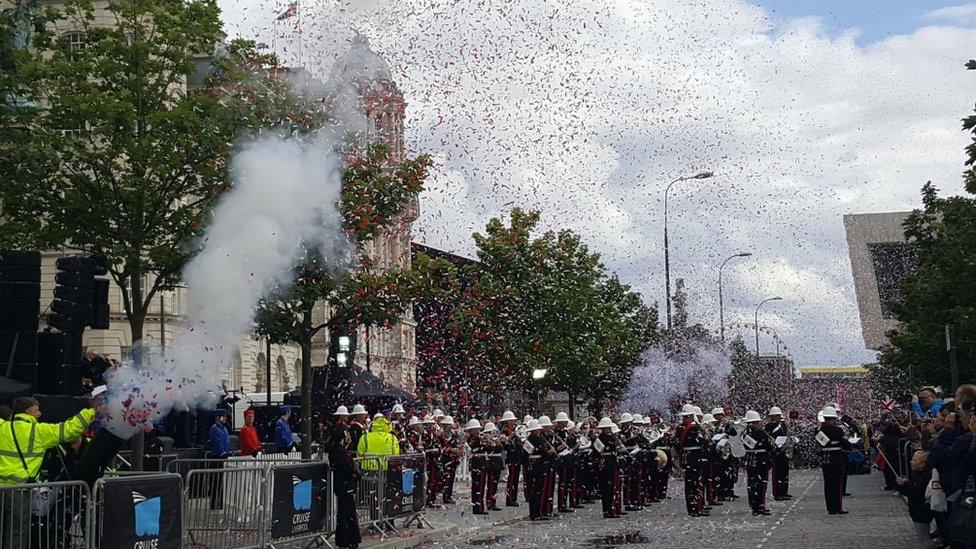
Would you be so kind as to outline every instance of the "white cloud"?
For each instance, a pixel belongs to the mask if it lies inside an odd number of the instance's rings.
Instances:
[[[976,4],[961,4],[963,5],[951,6],[942,8],[931,11],[925,15],[926,19],[953,22],[971,22],[976,20]]]
[[[975,29],[943,24],[859,46],[855,32],[827,34],[815,19],[794,19],[776,27],[761,8],[743,1],[587,0],[556,4],[539,0],[486,0],[482,2],[400,0],[339,9],[350,2],[304,3],[304,59],[325,71],[350,28],[357,27],[389,61],[407,98],[409,146],[438,156],[440,167],[421,203],[423,214],[417,228],[428,244],[471,254],[470,233],[514,204],[543,208],[546,228],[573,227],[650,301],[663,301],[662,192],[668,180],[704,169],[715,170],[715,179],[676,184],[671,200],[672,276],[686,278],[692,296],[693,318],[717,329],[717,264],[730,254],[745,249],[756,254],[727,271],[728,315],[750,321],[755,301],[778,291],[788,300],[777,306],[777,329],[801,361],[823,363],[871,360],[861,341],[841,216],[848,212],[904,209],[917,206],[919,187],[930,178],[949,191],[960,191],[966,139],[959,120],[971,112],[973,75],[962,69],[976,40]],[[266,28],[268,15],[243,17],[239,2],[228,19]],[[961,8],[930,13],[932,21],[965,14]]]

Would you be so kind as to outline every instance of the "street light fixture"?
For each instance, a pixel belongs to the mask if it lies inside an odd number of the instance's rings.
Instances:
[[[773,297],[764,300],[757,305],[755,315],[755,330],[756,352],[757,361],[760,357],[759,340],[759,333],[758,314],[760,307],[764,304],[768,302],[774,301],[778,301],[784,299],[781,297]]]
[[[679,182],[693,179],[698,180],[710,178],[714,175],[712,171],[704,171],[692,176],[681,177],[670,182],[666,187],[664,198],[664,242],[666,293],[667,328],[670,332],[672,326],[671,303],[670,284],[669,252],[668,241],[668,194],[670,189],[674,184]]]
[[[543,379],[546,375],[548,371],[547,369],[534,369],[532,375],[533,380],[539,380]]]
[[[720,266],[718,282],[719,296],[720,320],[720,328],[721,340],[724,346],[725,341],[724,332],[725,331],[724,318],[723,288],[722,283],[722,272],[727,262],[732,259],[737,258],[749,257],[753,254],[749,252],[743,252],[729,256],[724,260]]]

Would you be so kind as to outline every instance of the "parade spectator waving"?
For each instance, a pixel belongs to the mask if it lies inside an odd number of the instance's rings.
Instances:
[[[912,400],[912,411],[919,417],[936,417],[944,403],[943,399],[937,398],[934,388],[926,387],[919,391],[918,395],[913,395]]]

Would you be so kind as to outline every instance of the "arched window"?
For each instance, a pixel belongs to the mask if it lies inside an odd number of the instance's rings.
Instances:
[[[276,362],[275,374],[277,378],[276,383],[279,391],[286,391],[290,389],[288,374],[284,357],[279,355]]]
[[[265,392],[267,387],[266,372],[266,355],[263,353],[258,353],[255,365],[256,377],[255,388],[255,392]]]

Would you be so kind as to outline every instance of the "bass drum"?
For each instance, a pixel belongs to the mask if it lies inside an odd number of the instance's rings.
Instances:
[[[746,449],[742,437],[745,431],[743,428],[737,435],[728,437],[731,455],[737,458],[743,458],[746,454]]]

